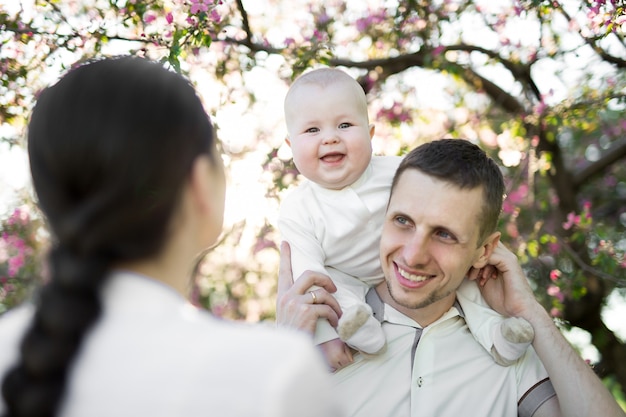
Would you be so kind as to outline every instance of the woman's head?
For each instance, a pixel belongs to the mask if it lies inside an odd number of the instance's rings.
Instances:
[[[221,159],[216,151],[212,126],[194,89],[184,78],[155,63],[140,58],[124,57],[91,62],[73,69],[56,84],[42,92],[33,111],[29,126],[28,147],[33,182],[40,206],[47,219],[53,242],[50,258],[51,278],[38,295],[34,318],[22,341],[19,362],[7,374],[1,386],[9,416],[50,416],[56,413],[63,397],[70,365],[80,348],[84,335],[100,314],[99,290],[112,266],[155,259],[169,246],[187,209],[188,195],[201,196],[202,207],[213,207],[208,216],[198,216],[198,245],[208,245],[215,241],[221,229],[224,203],[224,182]]]
[[[78,254],[100,254],[112,260],[130,260],[154,254],[163,245],[170,219],[178,203],[182,187],[196,158],[201,155],[208,155],[220,170],[221,161],[215,150],[212,126],[192,86],[178,74],[166,70],[158,64],[139,58],[125,57],[94,62],[74,69],[56,84],[42,93],[33,112],[29,127],[28,148],[34,187],[41,207],[59,244]]]

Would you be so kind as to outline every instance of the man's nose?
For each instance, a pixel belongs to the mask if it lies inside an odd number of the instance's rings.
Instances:
[[[414,267],[427,264],[430,258],[429,247],[429,241],[428,236],[418,232],[414,232],[411,236],[405,243],[403,250],[403,254],[404,260],[407,264],[407,266]]]

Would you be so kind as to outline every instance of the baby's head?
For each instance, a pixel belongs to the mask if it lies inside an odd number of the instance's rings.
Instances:
[[[323,68],[308,72],[296,79],[287,94],[284,104],[285,117],[288,133],[287,142],[291,147],[295,164],[301,174],[323,187],[331,189],[341,189],[353,183],[360,178],[370,162],[372,153],[371,140],[374,133],[374,126],[369,124],[367,102],[364,91],[355,79],[339,69]]]

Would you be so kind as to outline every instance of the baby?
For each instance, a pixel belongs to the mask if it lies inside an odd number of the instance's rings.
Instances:
[[[336,330],[325,320],[318,320],[315,338],[333,369],[338,369],[350,362],[351,355],[348,346],[367,354],[376,354],[386,347],[386,340],[380,324],[365,301],[365,295],[370,287],[384,280],[379,257],[379,242],[392,179],[401,157],[373,156],[371,142],[375,128],[369,121],[366,97],[362,87],[346,73],[338,69],[322,68],[305,73],[294,82],[285,97],[284,108],[288,135],[287,142],[291,148],[296,167],[307,180],[291,191],[282,203],[278,223],[283,239],[291,245],[293,277],[297,277],[307,270],[323,273],[331,277],[337,288],[335,296],[343,311]],[[481,296],[476,283],[469,281],[462,286],[457,295],[469,327],[475,339],[491,353],[497,363],[506,366],[515,362],[524,352],[534,337],[533,329],[524,319],[503,318],[488,307]],[[311,291],[312,301],[316,301],[315,293]]]

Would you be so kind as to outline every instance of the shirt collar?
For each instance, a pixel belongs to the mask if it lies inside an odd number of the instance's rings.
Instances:
[[[371,287],[366,295],[366,303],[372,308],[374,317],[380,322],[386,321],[409,325],[413,327],[421,327],[416,322],[405,315],[399,312],[394,308],[384,303],[375,289],[375,287]],[[439,319],[435,323],[457,315],[465,319],[464,311],[456,298],[453,307]]]

